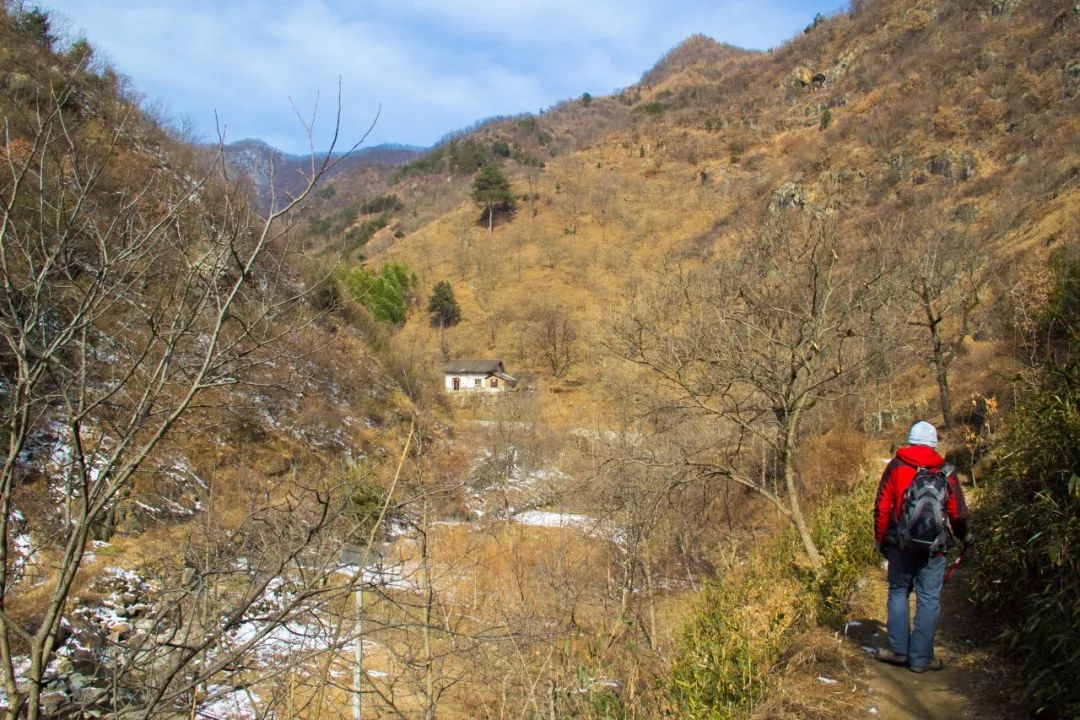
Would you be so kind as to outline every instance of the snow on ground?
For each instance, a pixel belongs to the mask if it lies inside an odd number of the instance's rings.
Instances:
[[[194,471],[184,458],[174,458],[165,471],[178,481],[187,478],[194,480],[198,485],[204,489],[208,487],[207,482]]]
[[[513,519],[520,524],[543,527],[550,527],[554,528],[565,527],[581,528],[587,531],[592,529],[598,522],[589,516],[578,514],[533,510],[514,514]]]
[[[377,563],[367,566],[359,579],[365,588],[376,587],[384,589],[393,589],[414,592],[418,592],[420,588],[419,584],[415,577],[419,568],[415,564],[409,565],[404,563],[390,564]],[[345,565],[334,571],[338,574],[347,576],[351,578],[358,577],[360,567],[353,565]]]
[[[348,633],[335,633],[334,623],[304,622],[292,620],[277,624],[261,620],[252,620],[243,623],[228,634],[227,638],[223,640],[223,646],[235,651],[252,642],[251,648],[244,656],[250,656],[258,662],[267,664],[282,658],[319,653],[341,646],[348,637]],[[266,633],[260,637],[260,633]]]
[[[29,557],[31,555],[33,548],[33,544],[30,536],[27,532],[22,534],[16,535],[12,538],[12,545],[15,551],[21,555],[24,559]]]
[[[570,436],[584,440],[603,442],[609,444],[615,444],[620,443],[632,446],[639,446],[643,439],[640,433],[610,430],[604,430],[592,428],[571,428],[567,431]]]
[[[587,515],[550,511],[528,510],[520,512],[513,513],[511,517],[517,523],[530,526],[553,528],[570,528],[590,536],[612,541],[618,544],[622,543],[622,532],[611,523]]]
[[[228,718],[254,718],[260,716],[255,704],[259,702],[259,697],[249,689],[241,689],[235,690],[228,686],[213,685],[208,688],[208,700],[200,704],[195,713],[196,717],[206,718],[210,720],[216,720]]]

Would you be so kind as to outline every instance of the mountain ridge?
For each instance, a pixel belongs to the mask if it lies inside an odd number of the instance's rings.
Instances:
[[[327,158],[333,163],[322,179],[322,183],[342,173],[353,172],[367,168],[396,168],[409,162],[425,152],[424,148],[392,143],[360,147],[351,151],[317,152],[310,155],[297,155],[286,153],[259,139],[247,138],[221,146],[221,152],[228,163],[251,179],[253,195],[260,210],[266,212],[293,197],[306,186],[313,161],[319,163]]]

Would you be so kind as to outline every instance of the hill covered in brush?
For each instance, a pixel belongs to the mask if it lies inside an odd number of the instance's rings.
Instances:
[[[656,653],[647,660],[610,650],[603,658],[624,677],[647,674],[678,645],[676,600],[649,583],[675,565],[738,580],[740,550],[764,535],[794,532],[789,557],[831,587],[811,583],[809,593],[837,602],[858,578],[831,575],[853,546],[833,546],[831,532],[851,541],[860,516],[832,517],[830,531],[809,517],[874,474],[874,464],[917,418],[934,420],[967,478],[974,480],[994,467],[993,433],[1030,386],[1016,380],[1041,362],[1040,316],[1079,239],[1076,147],[1080,76],[1074,51],[1080,18],[1070,3],[929,2],[877,0],[811,23],[800,36],[767,53],[739,52],[697,36],[673,51],[637,84],[609,96],[575,98],[543,114],[496,120],[457,136],[406,167],[385,193],[400,201],[357,246],[337,242],[371,216],[345,212],[318,241],[348,263],[403,262],[416,273],[419,298],[446,281],[460,308],[460,321],[447,327],[413,311],[396,335],[426,352],[431,369],[447,358],[501,357],[510,371],[534,375],[540,412],[548,423],[609,441],[590,451],[594,496],[574,498],[614,514],[635,539],[635,561],[624,557],[628,587],[647,588],[625,609],[639,624],[618,638]],[[839,609],[798,605],[800,569],[785,594],[751,595],[762,616],[728,623],[717,613],[748,598],[713,597],[703,625],[735,633],[724,650],[690,646],[687,669],[716,661],[716,673],[683,678],[713,688],[700,696],[681,695],[681,712],[746,711],[774,682],[763,673],[761,685],[723,673],[724,657],[778,663],[783,639]],[[513,192],[488,232],[489,210],[473,198],[476,180],[494,164],[508,179]],[[614,694],[640,711],[646,701],[625,687]],[[738,646],[739,633],[772,640]],[[730,694],[709,694],[731,680]],[[769,630],[764,617],[787,619]]]
[[[90,43],[55,38],[46,12],[5,6],[0,17],[0,96],[7,128],[0,154],[0,405],[5,452],[0,535],[0,683],[9,715],[316,717],[362,699],[365,713],[388,717],[846,717],[871,707],[860,649],[841,646],[874,559],[866,521],[879,463],[915,419],[932,419],[967,483],[990,481],[989,506],[1028,503],[1056,524],[1035,543],[1025,523],[988,517],[995,557],[1026,575],[1017,592],[996,598],[997,568],[981,566],[973,595],[1005,622],[1030,615],[1044,652],[1023,651],[1024,707],[1070,708],[1067,685],[1029,680],[1069,666],[1074,493],[1062,444],[1030,442],[1047,434],[1044,415],[1072,428],[1077,223],[1078,11],[1068,2],[873,0],[811,23],[803,34],[766,54],[733,49],[696,35],[666,55],[634,85],[607,96],[582,95],[539,114],[483,120],[417,156],[409,148],[355,164],[332,153],[299,161],[254,144],[218,150],[190,145],[144,114],[116,71],[95,60]],[[484,398],[436,391],[445,360],[502,358],[518,389]],[[996,661],[978,670],[985,705],[1005,708],[1006,673]],[[259,206],[266,162],[288,175],[287,205]],[[1041,466],[1018,483],[1016,456]],[[826,671],[843,677],[843,694],[817,677]]]
[[[328,313],[312,293],[327,272],[304,259],[294,238],[295,215],[336,156],[316,157],[290,200],[266,215],[251,205],[248,181],[226,171],[218,151],[186,143],[139,110],[139,100],[112,68],[96,60],[89,42],[57,39],[46,12],[0,5],[0,103],[5,123],[0,155],[0,428],[4,449],[0,519],[0,703],[9,717],[227,714],[253,699],[236,688],[278,675],[285,657],[299,669],[348,641],[312,624],[347,594],[326,587],[342,564],[341,546],[364,539],[385,495],[385,466],[407,440],[414,398],[425,397],[425,385],[404,384],[408,371],[374,323],[365,330]]]

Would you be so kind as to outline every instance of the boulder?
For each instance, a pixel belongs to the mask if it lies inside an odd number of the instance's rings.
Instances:
[[[802,66],[798,66],[792,70],[790,78],[796,83],[803,87],[810,85],[813,79],[813,75],[808,68]]]
[[[962,180],[966,181],[975,176],[977,165],[977,160],[970,154],[965,153],[960,157],[959,166],[958,177]]]
[[[951,152],[947,151],[931,158],[927,163],[926,170],[933,175],[948,177],[952,177],[953,173],[953,158]]]
[[[1020,0],[991,0],[991,16],[998,17],[1011,14],[1016,7],[1020,4]]]
[[[68,696],[62,691],[57,691],[42,695],[40,698],[40,706],[43,713],[46,717],[54,717],[58,715],[60,710],[68,700]]]
[[[108,632],[110,637],[114,642],[119,640],[131,632],[131,624],[126,622],[117,622],[109,625]]]
[[[782,185],[773,192],[773,197],[771,205],[773,209],[778,210],[793,208],[805,208],[807,201],[807,194],[805,189],[793,182],[789,182]]]

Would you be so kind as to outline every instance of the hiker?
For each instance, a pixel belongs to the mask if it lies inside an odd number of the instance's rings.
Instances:
[[[934,656],[934,641],[940,606],[940,596],[944,580],[945,558],[950,536],[964,541],[968,535],[968,514],[962,491],[952,467],[935,451],[938,441],[936,429],[929,422],[919,421],[910,428],[908,445],[900,448],[884,470],[879,486],[874,510],[875,538],[879,552],[888,560],[887,624],[889,648],[879,651],[877,656],[881,661],[908,666],[913,673],[941,669],[942,661]],[[916,597],[914,629],[910,631],[909,596],[914,589]]]

